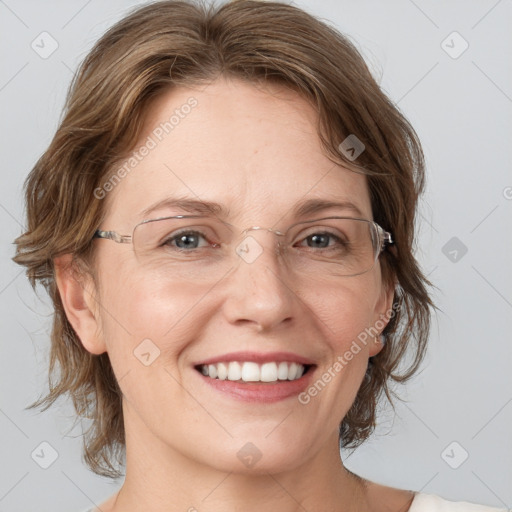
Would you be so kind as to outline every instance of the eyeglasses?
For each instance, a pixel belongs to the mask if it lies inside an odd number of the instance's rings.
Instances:
[[[145,220],[136,225],[131,235],[121,235],[114,231],[96,230],[94,237],[112,240],[118,243],[132,243],[137,260],[142,269],[151,274],[190,281],[219,279],[233,267],[243,261],[251,265],[264,251],[263,245],[253,236],[246,234],[253,229],[272,232],[279,237],[275,253],[281,257],[286,267],[300,275],[318,277],[348,277],[363,274],[372,269],[380,254],[393,241],[390,233],[382,229],[376,222],[364,219],[345,217],[328,217],[294,223],[283,232],[269,228],[253,227],[240,232],[233,225],[219,219],[197,215],[179,215],[175,216]]]

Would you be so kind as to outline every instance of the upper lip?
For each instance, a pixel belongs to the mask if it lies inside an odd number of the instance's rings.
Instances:
[[[270,352],[266,353],[247,351],[239,351],[212,357],[208,359],[195,363],[194,366],[208,365],[223,362],[230,362],[234,361],[243,362],[255,362],[261,364],[268,362],[293,362],[304,365],[312,365],[316,364],[310,359],[290,352]]]

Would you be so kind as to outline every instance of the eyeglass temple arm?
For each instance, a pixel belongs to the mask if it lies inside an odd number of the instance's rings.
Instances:
[[[393,245],[394,243],[391,233],[386,231],[380,226],[377,223],[377,226],[381,240],[381,249],[379,250],[383,251],[387,245]]]
[[[97,230],[94,235],[94,238],[100,238],[112,240],[118,243],[131,243],[132,236],[126,235],[121,235],[114,231],[109,231]]]

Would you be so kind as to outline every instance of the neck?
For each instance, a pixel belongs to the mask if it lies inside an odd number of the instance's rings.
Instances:
[[[231,471],[224,471],[215,467],[215,461],[211,460],[209,464],[191,458],[176,448],[163,443],[151,435],[149,431],[126,429],[126,478],[112,508],[113,512],[131,512],[137,510],[150,510],[154,512],[197,512],[202,510],[225,512],[229,510],[260,511],[264,509],[285,512],[297,512],[307,510],[335,510],[341,512],[351,512],[368,508],[364,481],[347,470],[340,459],[337,436],[333,435],[320,451],[314,454],[297,467],[289,468],[266,468],[262,465],[240,471],[239,465]]]

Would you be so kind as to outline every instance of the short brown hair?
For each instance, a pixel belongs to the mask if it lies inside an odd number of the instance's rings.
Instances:
[[[429,284],[413,255],[414,225],[418,197],[424,186],[424,157],[415,131],[375,82],[359,52],[344,35],[299,8],[281,3],[239,0],[216,7],[197,2],[168,0],[145,5],[118,22],[103,35],[81,65],[71,84],[62,121],[51,143],[32,169],[26,181],[27,231],[16,240],[17,252],[14,261],[25,266],[32,286],[42,282],[54,304],[49,375],[49,393],[31,406],[49,407],[60,396],[69,393],[79,417],[88,417],[92,423],[84,438],[84,459],[95,473],[113,477],[121,474],[115,466],[124,452],[124,430],[120,392],[107,354],[94,355],[86,351],[67,319],[56,284],[54,258],[71,253],[75,261],[91,265],[93,235],[104,215],[104,202],[94,194],[112,172],[114,162],[132,150],[140,134],[147,108],[156,97],[174,87],[205,84],[223,75],[253,84],[280,83],[300,93],[318,112],[318,132],[327,155],[334,162],[366,174],[374,219],[396,239],[393,250],[382,253],[383,280],[395,287],[394,314],[384,331],[388,343],[371,361],[353,405],[340,425],[340,442],[347,448],[359,446],[374,430],[377,404],[384,391],[391,402],[390,381],[403,382],[415,373],[424,357],[429,331],[432,302],[427,291]],[[353,133],[364,144],[365,150],[354,162],[339,149],[339,144]],[[405,353],[410,351],[413,356],[402,369]]]

